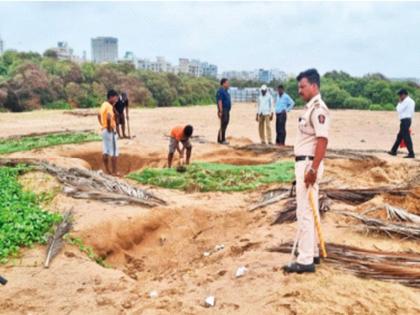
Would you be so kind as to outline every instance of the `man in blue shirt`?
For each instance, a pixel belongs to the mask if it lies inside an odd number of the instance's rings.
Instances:
[[[230,144],[226,140],[226,130],[229,123],[231,106],[231,100],[230,95],[228,92],[229,87],[229,83],[228,79],[224,78],[219,82],[221,86],[217,92],[216,97],[217,106],[218,110],[218,116],[220,120],[220,127],[217,140],[219,144],[223,144],[225,145]]]
[[[286,93],[284,91],[284,86],[279,84],[278,89],[278,94],[275,107],[276,113],[276,144],[280,146],[284,146],[286,137],[286,128],[287,112],[290,112],[294,105],[295,104],[291,97]]]

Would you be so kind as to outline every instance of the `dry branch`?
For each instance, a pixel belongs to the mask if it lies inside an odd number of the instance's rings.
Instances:
[[[0,159],[0,165],[13,166],[20,164],[26,164],[33,165],[37,170],[46,172],[55,177],[65,186],[64,192],[67,194],[76,198],[90,199],[94,199],[112,202],[137,204],[149,207],[167,204],[164,200],[140,188],[134,187],[123,181],[111,176],[106,175],[101,172],[75,168],[67,169],[52,165],[45,161],[40,161],[33,159]]]
[[[339,268],[350,272],[360,277],[395,282],[408,286],[420,288],[420,255],[416,253],[376,251],[363,249],[350,246],[328,243],[327,246],[328,257],[324,259],[325,262],[333,265]],[[292,248],[292,243],[288,242],[267,250],[273,252],[290,253]]]
[[[420,225],[420,216],[413,214],[410,213],[404,209],[399,208],[388,205],[386,205],[386,208],[388,219],[415,223]]]
[[[63,236],[71,230],[72,226],[72,211],[70,210],[64,214],[62,222],[57,226],[54,234],[49,240],[49,244],[48,246],[46,259],[44,265],[45,268],[48,268],[51,261],[59,252],[63,246]]]
[[[380,187],[382,188],[368,189],[325,189],[321,190],[321,194],[323,194],[327,197],[332,200],[339,201],[349,204],[354,205],[358,205],[365,202],[370,200],[376,196],[380,194],[388,194],[400,196],[405,196],[411,193],[408,188]],[[283,188],[278,188],[280,189],[271,190],[264,192],[260,201],[255,204],[251,206],[249,210],[251,211],[268,206],[268,205],[276,203],[287,198],[286,193],[287,190]]]
[[[360,214],[352,212],[346,211],[333,211],[335,213],[354,218],[360,221],[364,225],[360,226],[356,225],[349,227],[357,228],[361,228],[368,231],[372,231],[377,232],[384,233],[388,235],[397,235],[404,236],[408,238],[413,238],[415,239],[420,238],[420,224],[395,223],[389,222],[379,219],[373,218]]]
[[[277,215],[276,219],[270,224],[272,225],[279,224],[296,221],[296,214],[297,204],[295,199],[293,198],[294,199],[289,199],[285,205],[284,209],[278,212]],[[330,200],[324,195],[319,198],[319,206],[320,214],[322,215],[329,210],[330,210]]]

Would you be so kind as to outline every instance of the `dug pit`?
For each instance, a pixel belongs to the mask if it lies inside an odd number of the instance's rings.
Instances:
[[[162,155],[152,154],[147,155],[135,154],[122,153],[118,158],[118,172],[122,175],[126,175],[134,171],[142,169],[146,167],[164,167],[166,163],[166,159]],[[89,168],[93,170],[100,170],[105,171],[102,154],[102,152],[98,151],[91,151],[89,152],[80,152],[70,156],[73,158],[81,159],[88,163]]]
[[[232,211],[224,213],[218,213],[200,208],[186,209],[172,209],[162,208],[154,210],[150,215],[141,216],[127,220],[113,220],[97,226],[83,233],[82,237],[87,244],[93,247],[97,255],[105,259],[107,263],[121,270],[134,279],[143,279],[159,275],[163,277],[178,271],[190,269],[194,263],[206,262],[203,258],[203,253],[210,251],[218,244],[222,244],[239,236],[253,222],[251,216],[241,211]],[[237,249],[226,248],[224,252],[230,255],[238,255]]]

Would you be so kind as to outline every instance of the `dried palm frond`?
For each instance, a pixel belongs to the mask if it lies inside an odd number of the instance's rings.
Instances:
[[[62,248],[64,243],[63,240],[63,236],[71,230],[72,226],[72,211],[70,210],[64,214],[62,222],[57,226],[54,235],[50,238],[49,243],[47,250],[47,254],[46,259],[44,265],[45,268],[48,268],[51,261],[59,252]]]
[[[66,169],[50,164],[45,161],[39,161],[32,159],[18,158],[20,159],[0,159],[0,165],[12,166],[23,163],[33,165],[36,170],[46,172],[55,177],[65,186],[64,192],[69,195],[76,198],[90,199],[94,199],[112,202],[136,204],[152,207],[158,205],[164,205],[167,203],[162,199],[145,190],[132,186],[128,183],[97,171],[88,170],[77,168]]]
[[[321,190],[321,193],[325,194],[329,199],[342,202],[353,205],[358,205],[370,200],[376,196],[382,194],[390,194],[400,196],[404,196],[410,193],[409,188],[381,187],[382,188],[368,189],[325,189]],[[262,196],[261,201],[250,207],[250,211],[267,206],[288,198],[286,192],[289,190],[282,188],[271,190],[264,192]]]
[[[404,236],[408,238],[413,238],[415,239],[420,238],[420,224],[394,223],[386,221],[379,219],[373,218],[360,214],[348,211],[334,211],[334,213],[354,218],[360,221],[364,225],[349,225],[349,227],[359,229],[370,231],[378,232],[387,234],[389,236],[393,234]]]
[[[420,254],[403,252],[391,252],[367,250],[351,246],[336,244],[328,242],[327,247],[328,257],[322,260],[339,268],[352,273],[359,277],[396,282],[408,286],[420,288]],[[269,249],[268,250],[272,252],[290,253],[293,244],[289,242]]]
[[[271,224],[272,225],[279,224],[296,221],[296,214],[297,204],[295,199],[291,199],[286,202],[284,209],[278,212],[276,218]],[[324,195],[319,198],[319,210],[321,215],[330,210],[330,200]]]
[[[293,197],[295,191],[296,181],[293,181],[292,185],[291,185],[290,189],[281,188],[264,193],[262,200],[262,201],[254,205],[249,208],[249,211],[253,211],[255,210],[266,206],[277,202],[285,199]]]
[[[412,214],[405,210],[400,208],[394,207],[386,204],[386,208],[388,219],[394,220],[411,222],[413,223],[420,224],[420,216],[413,214]]]

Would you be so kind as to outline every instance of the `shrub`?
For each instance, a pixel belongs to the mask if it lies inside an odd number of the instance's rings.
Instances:
[[[383,110],[382,106],[378,104],[372,104],[369,106],[369,110],[372,111],[379,111]]]
[[[348,97],[344,102],[344,108],[355,109],[366,109],[369,107],[370,103],[371,102],[367,99],[363,97]]]
[[[388,103],[382,106],[383,110],[390,111],[394,111],[395,109],[395,105],[391,104],[392,103]]]

